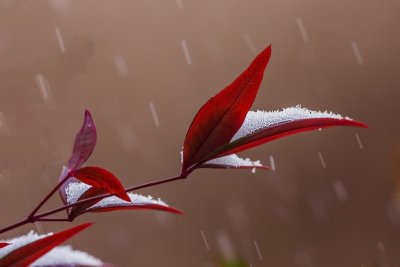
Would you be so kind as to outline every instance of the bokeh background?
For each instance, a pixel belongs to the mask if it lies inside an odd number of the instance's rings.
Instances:
[[[88,164],[109,168],[128,186],[177,174],[180,169],[180,151],[186,131],[194,115],[204,102],[233,80],[265,46],[273,43],[273,55],[253,109],[273,110],[300,104],[316,110],[331,110],[365,122],[373,129],[337,128],[302,134],[278,140],[243,154],[276,166],[274,171],[252,173],[248,170],[198,170],[186,180],[140,191],[162,199],[186,212],[183,217],[153,211],[120,212],[82,216],[73,224],[94,220],[96,225],[68,242],[116,266],[217,266],[220,257],[240,257],[250,266],[335,266],[400,267],[400,211],[395,194],[400,172],[400,148],[399,93],[400,3],[394,0],[349,0],[345,1],[289,0],[219,0],[73,1],[63,0],[37,1],[1,0],[0,7],[0,224],[4,226],[22,218],[55,185],[62,166],[70,154],[74,137],[81,124],[85,107],[90,109],[98,126],[98,145]],[[71,224],[41,223],[20,228],[1,236],[5,238],[25,233],[31,229],[41,232],[62,230]],[[44,209],[61,204],[57,195]]]

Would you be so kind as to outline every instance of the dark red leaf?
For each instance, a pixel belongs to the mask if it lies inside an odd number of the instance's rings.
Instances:
[[[246,150],[273,140],[289,135],[307,131],[338,126],[350,126],[368,128],[368,126],[362,123],[353,120],[342,118],[344,119],[328,118],[311,118],[309,119],[303,119],[295,120],[269,125],[268,127],[262,128],[252,133],[242,137],[221,148],[215,155],[217,157],[228,155]]]
[[[179,210],[175,208],[168,206],[160,204],[156,204],[143,202],[144,203],[135,203],[121,204],[123,203],[117,204],[111,204],[104,206],[95,206],[88,209],[84,212],[107,212],[117,210],[133,210],[150,209],[154,210],[165,211],[178,214],[182,214],[183,213]]]
[[[35,261],[55,247],[59,245],[81,231],[88,227],[92,225],[92,223],[85,223],[63,231],[54,234],[40,239],[28,244],[13,251],[8,254],[0,259],[0,266],[24,267],[28,266]]]
[[[271,53],[271,46],[269,46],[255,58],[248,68],[229,85],[203,105],[192,122],[186,135],[183,148],[183,153],[182,172],[184,172],[193,165],[206,160],[208,155],[220,147],[227,144],[235,134],[242,124],[250,107],[252,106],[262,80],[264,71],[269,61]]]
[[[82,127],[76,136],[74,145],[73,152],[68,162],[67,166],[69,170],[73,170],[79,168],[85,163],[92,153],[95,147],[97,138],[97,133],[96,129],[95,124],[89,111],[85,110],[84,121]]]
[[[130,202],[130,199],[125,190],[123,186],[117,177],[116,177],[110,172],[100,167],[85,167],[78,169],[71,172],[70,175],[83,182],[90,185],[104,190],[111,194],[115,195],[124,200]]]
[[[0,248],[3,248],[11,244],[4,242],[0,242]]]
[[[151,209],[171,212],[181,214],[180,211],[161,202],[158,203],[151,199],[141,196],[141,198],[133,198],[133,202],[123,202],[119,200],[114,197],[109,197],[104,199],[105,203],[96,205],[101,200],[96,200],[81,204],[73,207],[69,214],[70,218],[74,219],[78,216],[88,212],[106,212],[116,210],[130,210],[147,209]],[[85,191],[78,200],[78,201],[106,193],[104,190],[92,187]]]

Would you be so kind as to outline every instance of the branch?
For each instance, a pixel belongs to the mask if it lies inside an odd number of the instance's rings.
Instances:
[[[112,196],[112,194],[108,193],[78,201],[70,204],[59,207],[37,215],[36,213],[43,205],[61,186],[68,179],[69,175],[68,175],[60,181],[56,186],[41,202],[31,213],[27,218],[4,228],[0,229],[0,234],[16,228],[29,223],[33,223],[37,221],[73,221],[69,218],[64,218],[60,219],[56,218],[44,218],[48,216],[81,204],[83,204],[95,200],[103,199],[103,198]],[[154,186],[187,178],[189,174],[195,170],[201,164],[197,164],[190,167],[187,171],[183,172],[179,175],[150,182],[135,186],[125,189],[126,193],[144,188]]]

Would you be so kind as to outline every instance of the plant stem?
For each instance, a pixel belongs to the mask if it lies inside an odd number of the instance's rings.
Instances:
[[[72,221],[68,218],[39,218],[35,221],[50,222],[50,221],[54,222],[67,222]]]
[[[33,218],[36,213],[50,198],[66,181],[69,177],[69,175],[66,175],[48,194],[37,206],[29,215],[28,218]]]
[[[3,233],[11,230],[31,222],[29,218],[27,218],[25,219],[20,221],[16,223],[2,229],[0,229],[0,234],[2,234]]]

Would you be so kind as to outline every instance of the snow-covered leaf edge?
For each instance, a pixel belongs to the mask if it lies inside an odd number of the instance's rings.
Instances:
[[[242,158],[235,154],[230,154],[232,155],[229,155],[218,158],[213,159],[201,165],[201,168],[208,168],[229,169],[252,169],[254,168],[266,170],[270,170],[271,169],[267,166],[263,165],[259,160],[255,161],[253,161],[248,158]]]
[[[82,210],[78,210],[74,214],[70,214],[71,217],[74,218],[85,213],[90,212],[105,212],[117,210],[130,210],[147,209],[163,211],[169,212],[177,214],[181,214],[183,213],[179,210],[166,204],[166,203],[159,199],[154,199],[150,196],[145,196],[138,194],[129,192],[128,195],[131,201],[132,202],[127,202],[123,201],[117,197],[113,196],[107,197],[102,199],[93,205],[87,208]],[[88,190],[92,187],[84,183],[78,182],[70,183],[66,189],[67,203],[70,204],[74,203],[79,200],[81,200],[80,197]]]
[[[314,111],[297,106],[276,111],[249,111],[242,126],[232,139],[230,143],[220,148],[208,156],[208,160],[240,152],[279,138],[297,133],[336,126],[351,126],[356,127],[367,128],[369,127],[365,124],[331,112],[326,112]]]

